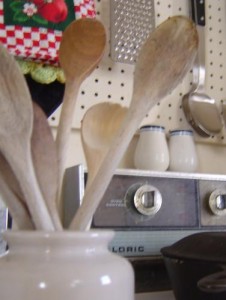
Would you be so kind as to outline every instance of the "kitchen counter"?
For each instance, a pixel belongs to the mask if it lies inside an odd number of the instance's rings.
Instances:
[[[166,292],[158,292],[148,293],[140,294],[136,294],[135,299],[136,300],[175,300],[175,299],[173,295],[172,291],[168,291]]]

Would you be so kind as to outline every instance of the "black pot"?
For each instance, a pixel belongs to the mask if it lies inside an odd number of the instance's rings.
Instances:
[[[185,237],[171,246],[163,248],[161,250],[174,293],[177,300],[217,300],[226,299],[226,271],[224,271],[226,268],[226,233],[222,232],[201,232],[203,233],[198,233]]]

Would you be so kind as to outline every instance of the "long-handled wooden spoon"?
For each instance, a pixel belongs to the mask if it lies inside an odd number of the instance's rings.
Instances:
[[[85,230],[103,195],[112,177],[119,162],[135,132],[139,126],[146,113],[159,101],[172,91],[179,83],[190,69],[197,51],[198,39],[196,28],[190,19],[182,16],[175,16],[162,23],[149,37],[143,46],[140,52],[135,66],[133,95],[130,107],[124,122],[113,142],[95,177],[85,195],[82,203],[70,225],[70,229]]]
[[[42,110],[37,104],[33,102],[34,118],[32,135],[31,142],[32,157],[36,175],[42,193],[52,219],[54,225],[57,230],[62,230],[62,226],[58,211],[57,204],[57,196],[58,174],[57,155],[56,146],[50,127],[46,118],[46,116]]]
[[[81,138],[84,152],[88,169],[88,181],[86,187],[87,189],[93,180],[110,146],[110,145],[123,121],[127,112],[127,108],[120,105],[121,104],[103,102],[90,107],[86,112],[83,118],[81,126]]]
[[[57,157],[55,143],[49,126],[45,115],[41,108],[37,104],[33,102],[34,115],[34,119],[31,143],[32,157],[38,181],[42,192],[45,199],[56,230],[62,230],[62,226],[59,217],[56,205],[56,201],[58,178]],[[15,221],[20,229],[30,229],[32,224],[26,207],[26,203],[17,179],[12,171],[11,167],[0,152],[0,182],[1,190],[5,196],[4,197],[5,202],[9,209],[14,221]]]
[[[18,229],[23,230],[34,229],[34,226],[32,222],[31,217],[28,210],[23,198],[22,192],[20,188],[19,184],[10,166],[1,153],[0,154],[0,192],[3,198],[4,203],[8,208],[13,219],[16,224]]]
[[[33,115],[32,102],[29,91],[24,78],[18,65],[15,60],[7,51],[4,46],[0,45],[0,113],[1,117],[0,122],[0,150],[7,161],[10,165],[19,183],[34,223],[37,229],[46,230],[53,230],[54,227],[44,200],[39,187],[34,170],[32,161],[30,145],[33,122]]]
[[[56,140],[58,154],[59,174],[59,188],[58,197],[60,198],[61,189],[69,142],[70,133],[75,107],[76,100],[81,83],[85,80],[96,67],[103,55],[106,42],[106,35],[104,27],[100,21],[94,19],[84,18],[85,19],[80,19],[73,22],[67,27],[63,34],[60,46],[59,55],[60,64],[63,69],[66,79],[65,91]]]

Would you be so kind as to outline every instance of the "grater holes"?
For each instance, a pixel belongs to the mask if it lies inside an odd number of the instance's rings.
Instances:
[[[114,14],[113,18],[115,18],[114,24],[115,26],[115,32],[112,38],[115,42],[113,50],[113,59],[123,62],[133,63],[136,59],[140,46],[147,36],[153,26],[152,17],[152,3],[146,0],[138,1],[120,1],[112,0],[114,7]]]

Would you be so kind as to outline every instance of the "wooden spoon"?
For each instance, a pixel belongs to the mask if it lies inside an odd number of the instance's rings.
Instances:
[[[144,117],[151,108],[174,89],[179,83],[190,69],[197,51],[198,43],[198,38],[196,28],[190,19],[182,16],[175,16],[164,22],[152,32],[140,51],[135,67],[134,80],[133,95],[130,107],[125,120],[103,161],[92,183],[86,191],[82,203],[70,225],[70,229],[85,230],[97,207],[104,194],[109,183],[129,143]]]
[[[19,183],[34,223],[37,229],[46,230],[53,230],[54,227],[39,187],[34,170],[32,161],[30,145],[31,136],[33,124],[33,115],[32,102],[29,91],[24,78],[18,65],[14,58],[7,51],[2,44],[0,47],[0,63],[1,67],[0,72],[0,113],[1,117],[0,122],[0,150],[10,165]]]
[[[58,211],[57,204],[57,196],[58,174],[57,156],[56,145],[49,125],[45,115],[42,109],[33,101],[34,118],[33,129],[31,143],[32,157],[36,175],[39,183],[40,187],[42,193],[52,219],[54,226],[57,230],[62,230],[62,226]]]
[[[124,119],[127,112],[127,108],[123,107],[119,104],[116,104],[104,102],[95,105],[89,108],[86,112],[83,118],[81,128],[81,138],[83,147],[88,169],[88,180],[86,188],[88,188],[95,176],[99,167],[107,152],[109,148],[111,143]]]
[[[63,34],[59,51],[59,58],[61,66],[63,69],[66,79],[65,91],[56,140],[58,154],[59,174],[59,190],[58,197],[60,197],[62,182],[66,161],[69,142],[70,132],[72,124],[76,100],[81,83],[85,80],[96,67],[103,55],[106,42],[106,35],[104,27],[100,21],[94,19],[84,18],[72,22],[66,29]]]
[[[23,230],[34,229],[34,226],[32,222],[31,217],[28,210],[23,198],[22,192],[18,182],[10,166],[3,156],[0,151],[0,191],[4,202],[8,208],[12,217],[18,228],[18,229]]]
[[[62,226],[57,212],[56,201],[58,178],[57,157],[55,143],[49,126],[45,115],[41,108],[33,101],[34,116],[34,120],[31,143],[32,155],[34,165],[36,174],[40,187],[45,199],[56,230],[62,230]],[[9,209],[14,221],[17,223],[19,229],[30,229],[34,227],[31,222],[25,200],[17,179],[12,171],[11,167],[0,152],[0,166],[1,170],[0,177],[0,184],[3,194],[5,195],[4,200]]]

